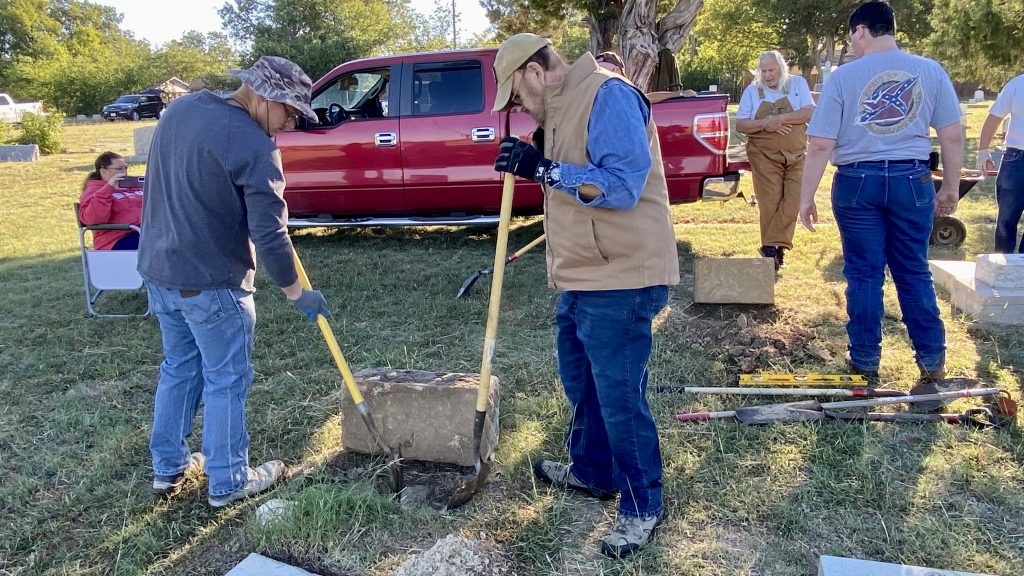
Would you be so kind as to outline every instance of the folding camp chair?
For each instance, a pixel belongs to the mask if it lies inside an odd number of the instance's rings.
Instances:
[[[102,230],[139,230],[138,226],[121,224],[86,225],[79,220],[79,204],[75,202],[74,207],[76,222],[78,226],[87,314],[91,316],[106,317],[121,317],[144,316],[151,314],[148,304],[145,313],[101,313],[96,308],[97,300],[105,293],[115,291],[139,292],[143,287],[144,282],[137,270],[138,252],[133,250],[95,250],[87,246],[85,238],[87,231]]]

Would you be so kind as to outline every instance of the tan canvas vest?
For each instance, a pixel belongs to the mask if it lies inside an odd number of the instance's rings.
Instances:
[[[545,187],[545,230],[547,238],[548,285],[559,290],[593,290],[634,289],[657,285],[670,285],[679,283],[679,267],[675,235],[670,218],[668,196],[656,127],[652,116],[646,127],[652,166],[636,207],[627,211],[580,206],[573,196],[561,190]],[[590,160],[587,152],[588,130],[594,99],[602,84],[612,78],[623,78],[599,68],[592,55],[586,53],[570,67],[564,81],[545,90],[545,156],[553,160],[583,166]]]
[[[806,131],[806,124],[792,124],[790,133],[785,135],[775,132],[767,132],[761,131],[748,135],[748,146],[752,145],[766,152],[783,152],[791,154],[801,154],[805,152],[807,144]],[[765,96],[763,87],[758,86],[758,96],[762,101],[754,116],[754,120],[760,120],[773,115],[785,114],[794,111],[788,97],[790,92],[789,86],[786,87],[784,96],[775,102],[768,102],[764,100]]]

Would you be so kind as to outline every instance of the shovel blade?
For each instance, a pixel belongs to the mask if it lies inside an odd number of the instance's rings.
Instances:
[[[475,469],[475,474],[468,476],[464,479],[462,484],[450,497],[447,504],[447,509],[455,509],[469,502],[484,483],[489,475],[491,465],[487,462],[478,459]]]
[[[483,271],[477,271],[470,276],[466,279],[457,293],[456,298],[457,299],[461,298],[476,282],[481,276]]]
[[[802,421],[819,420],[825,418],[820,405],[817,401],[804,401],[798,402],[768,405],[744,407],[736,409],[735,416],[740,423],[753,425],[780,422],[784,423]]]

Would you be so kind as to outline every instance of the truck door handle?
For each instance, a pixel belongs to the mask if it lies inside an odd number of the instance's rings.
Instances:
[[[396,146],[398,142],[397,135],[391,132],[383,132],[374,134],[375,145],[379,147],[392,147]]]
[[[495,139],[495,129],[492,127],[486,127],[482,128],[472,128],[472,142],[493,142]]]

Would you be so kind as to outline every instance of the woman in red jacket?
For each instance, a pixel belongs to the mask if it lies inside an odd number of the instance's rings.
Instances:
[[[84,225],[111,224],[121,224],[140,225],[143,197],[142,187],[121,188],[118,181],[127,174],[127,165],[122,156],[109,151],[101,154],[95,161],[95,170],[88,175],[84,183],[80,201],[79,218]],[[98,250],[134,250],[138,249],[139,233],[132,230],[95,230],[93,238],[94,248]]]

